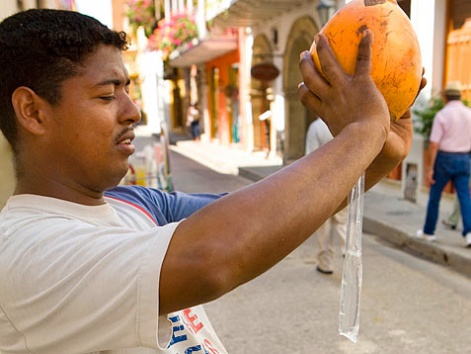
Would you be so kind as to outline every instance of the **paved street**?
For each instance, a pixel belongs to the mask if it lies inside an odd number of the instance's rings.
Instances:
[[[471,312],[471,281],[450,269],[399,250],[372,235],[363,235],[363,258],[364,269],[359,338],[356,345],[338,334],[338,319],[342,258],[337,256],[334,276],[326,276],[315,272],[315,246],[312,238],[282,262],[260,277],[206,306],[209,315],[217,332],[230,354],[298,353],[302,354],[377,353],[433,354],[471,352],[471,338],[469,331]],[[172,163],[173,179],[177,189],[187,192],[220,192],[233,190],[253,182],[238,176],[217,173],[172,151]]]

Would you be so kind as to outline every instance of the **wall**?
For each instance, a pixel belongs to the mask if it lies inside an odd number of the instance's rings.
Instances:
[[[17,10],[17,8],[16,1],[12,0],[2,0],[2,3],[0,7],[0,19],[2,19],[16,12]]]
[[[227,100],[223,90],[229,84],[229,70],[232,65],[239,63],[239,54],[238,49],[227,54],[208,62],[206,66],[208,74],[214,68],[218,68],[219,72],[219,81],[215,89],[218,96],[218,103],[215,111],[216,117],[211,117],[211,121],[217,120],[217,134],[220,144],[227,145],[231,143],[231,134],[232,130],[231,123],[231,116],[226,108]],[[210,77],[207,78],[208,82],[212,80]],[[210,110],[211,113],[214,110]]]
[[[15,185],[14,178],[14,172],[12,159],[12,155],[10,147],[8,143],[2,134],[0,134],[0,192],[0,208],[2,208],[7,199],[12,193]]]
[[[13,160],[13,156],[9,144],[0,132],[0,208],[3,207],[7,199],[13,192],[15,185]],[[18,11],[17,2],[16,0],[1,0],[0,13],[0,20],[13,14]],[[41,4],[42,7],[53,8],[61,8],[61,0],[43,0]],[[36,8],[37,0],[23,0],[23,5],[24,9]]]
[[[10,196],[13,191],[14,187],[14,172],[12,160],[12,155],[10,146],[4,137],[0,132],[0,209],[5,205],[6,199]],[[2,4],[0,8],[0,18],[2,19],[16,12],[17,10],[16,1],[14,0],[10,1],[6,0],[2,0]]]

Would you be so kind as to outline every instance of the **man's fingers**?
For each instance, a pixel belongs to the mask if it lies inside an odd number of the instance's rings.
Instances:
[[[309,51],[303,51],[300,56],[299,68],[302,76],[307,87],[315,90],[316,85],[316,81],[319,79],[320,75],[315,68],[313,60],[311,55]]]
[[[310,51],[305,51],[301,53],[300,58],[299,66],[303,80],[305,80],[298,85],[298,95],[302,103],[309,109],[319,115],[321,114],[322,101],[321,94],[325,89],[329,87],[318,70],[316,70]]]
[[[363,32],[363,36],[361,40],[359,45],[355,72],[354,76],[364,76],[369,77],[371,72],[371,68],[372,46],[374,38],[372,30],[367,29]]]
[[[334,85],[335,81],[344,76],[344,72],[337,61],[327,38],[324,34],[319,33],[316,37],[316,48],[324,78],[330,85]]]
[[[310,91],[308,87],[306,86],[304,82],[301,82],[298,86],[298,95],[303,105],[318,115],[321,115],[321,111],[322,103],[320,99]]]

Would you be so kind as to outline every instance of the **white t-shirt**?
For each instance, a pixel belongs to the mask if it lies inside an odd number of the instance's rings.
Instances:
[[[306,137],[306,141],[305,154],[307,154],[319,148],[325,144],[333,139],[332,135],[326,124],[320,119],[322,118],[318,118],[310,124],[308,130]]]
[[[151,215],[138,205],[109,198],[105,205],[91,207],[51,198],[29,195],[10,197],[0,216],[0,350],[4,353],[106,353],[110,354],[179,353],[226,353],[207,317],[201,305],[171,314],[159,317],[158,293],[160,269],[177,222],[158,227]]]

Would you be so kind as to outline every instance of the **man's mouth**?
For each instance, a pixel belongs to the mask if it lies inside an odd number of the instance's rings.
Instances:
[[[135,150],[135,148],[132,142],[135,137],[135,135],[132,129],[129,129],[121,134],[118,138],[116,143],[120,150],[129,156],[133,154]]]
[[[121,144],[130,145],[132,141],[130,140],[132,139],[126,139],[121,141],[117,144]]]
[[[130,145],[135,137],[134,131],[131,129],[129,129],[124,131],[118,136],[117,140],[117,144],[119,145],[123,144],[126,145]]]

